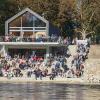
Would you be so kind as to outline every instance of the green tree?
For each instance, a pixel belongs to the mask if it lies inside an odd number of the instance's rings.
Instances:
[[[1,0],[0,6],[1,10],[0,8],[0,15],[1,13],[0,18],[0,33],[1,33],[0,35],[4,35],[4,30],[5,26],[4,28],[5,24],[4,26],[6,20],[14,15],[23,9],[27,7],[28,7],[34,11],[35,12],[36,12],[42,16],[43,16],[50,22],[56,25],[57,21],[55,20],[57,20],[58,10],[59,12],[58,8],[59,4],[59,0]]]
[[[64,37],[67,36],[71,36],[71,38],[74,32],[74,21],[76,13],[75,6],[75,0],[60,0],[59,8],[58,21],[59,24],[58,24],[61,30],[62,34]]]
[[[98,27],[100,23],[100,5],[99,7],[100,3],[100,0],[80,0],[82,1],[78,0],[80,2],[78,6],[78,10],[79,14],[80,18],[79,16],[78,23],[79,21],[81,26],[79,29],[78,27],[76,31],[81,33],[81,34],[84,40],[85,37],[86,38],[87,35],[91,34],[95,34],[96,33],[96,29],[98,29],[95,27]]]
[[[17,13],[15,12],[18,12],[16,3],[14,1],[16,0],[1,0],[0,3],[0,35],[4,35],[5,31],[5,21],[9,18],[15,14]]]

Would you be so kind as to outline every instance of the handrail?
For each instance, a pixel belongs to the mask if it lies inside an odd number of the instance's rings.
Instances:
[[[12,28],[47,28],[45,27],[9,27]]]
[[[70,44],[68,43],[69,41],[62,39],[64,38],[58,37],[41,37],[37,38],[27,37],[13,36],[0,36],[0,42],[49,42],[53,43],[66,44]]]

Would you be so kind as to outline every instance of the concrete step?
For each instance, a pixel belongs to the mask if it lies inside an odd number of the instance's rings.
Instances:
[[[88,55],[89,58],[100,59],[100,45],[91,45],[90,50],[89,57]]]
[[[71,45],[70,44],[69,49],[72,55],[75,55],[76,54],[76,50],[77,46],[75,45]]]
[[[73,56],[76,54],[76,50],[77,46],[75,45],[71,45],[69,46],[69,50],[71,54],[71,55],[67,60],[67,64],[70,69],[71,67],[71,61],[73,60]]]
[[[85,63],[84,74],[84,79],[87,81],[93,81],[91,82],[95,81],[93,82],[99,82],[100,80],[100,59],[90,59],[92,58],[88,59]]]

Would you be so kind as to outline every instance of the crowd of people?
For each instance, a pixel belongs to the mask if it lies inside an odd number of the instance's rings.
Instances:
[[[35,55],[28,58],[23,55],[23,56],[16,55],[12,58],[11,56],[8,56],[4,58],[0,58],[0,77],[6,77],[10,79],[10,78],[15,77],[26,77],[33,78],[37,80],[38,78],[42,80],[44,77],[49,79],[52,80],[56,78],[73,78],[78,77],[78,78],[82,76],[84,72],[84,63],[88,56],[90,45],[89,43],[85,44],[77,44],[77,48],[75,56],[70,53],[69,47],[67,47],[66,54],[65,53],[62,55],[51,55],[46,59],[45,59],[42,57],[38,57]],[[70,60],[71,64],[69,67],[68,62],[69,64],[68,60],[71,56],[73,58]]]
[[[88,55],[90,47],[90,44],[88,43],[86,44],[78,44],[77,48],[77,52],[75,56],[73,58],[72,63],[71,61],[72,65],[71,67],[74,67],[75,65],[76,71],[76,76],[79,77],[83,75],[84,71],[84,66],[85,68],[84,64],[86,59],[88,59]]]
[[[58,42],[64,44],[71,44],[71,39],[69,38],[63,38],[59,36],[52,36],[48,37],[41,35],[41,36],[36,38],[35,36],[34,38],[30,36],[28,37],[24,37],[16,36],[18,37],[14,36],[4,36],[0,37],[0,42],[22,42],[20,41],[25,42]]]

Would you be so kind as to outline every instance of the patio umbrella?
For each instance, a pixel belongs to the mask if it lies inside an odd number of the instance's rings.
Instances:
[[[46,32],[36,32],[36,35],[41,36],[46,36]]]

